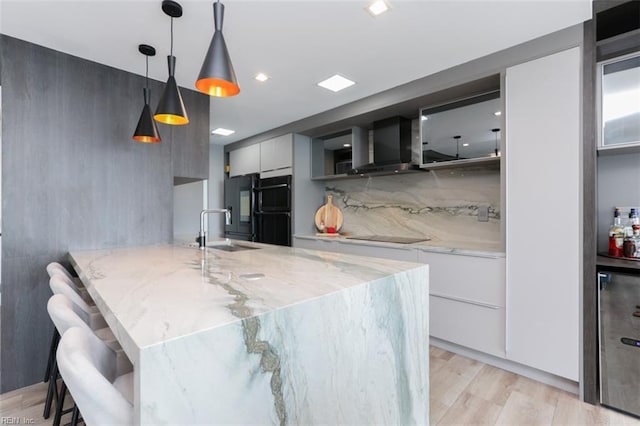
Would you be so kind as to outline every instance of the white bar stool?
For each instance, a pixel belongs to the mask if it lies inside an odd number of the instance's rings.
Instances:
[[[122,350],[111,330],[104,319],[95,306],[90,306],[73,288],[69,283],[68,279],[61,273],[54,273],[49,281],[50,287],[54,295],[65,295],[73,304],[75,313],[78,318],[78,321],[82,322],[107,344],[115,350]],[[56,400],[56,405],[60,405],[60,395],[58,391],[57,384],[58,371],[55,365],[55,352],[59,338],[63,330],[56,323],[50,349],[49,360],[47,367],[47,378],[45,382],[49,381],[49,384],[44,409],[43,416],[45,419],[49,418],[53,401]]]
[[[72,327],[63,334],[57,350],[57,361],[61,375],[84,419],[86,424],[94,426],[119,425],[133,425],[133,373],[118,376],[117,363],[115,352],[86,328]]]
[[[101,334],[105,334],[104,332],[96,334],[79,315],[83,313],[81,309],[64,294],[56,294],[49,299],[47,306],[47,310],[59,333],[63,336],[71,328],[81,328],[94,335],[99,339]],[[57,403],[53,426],[59,426],[62,415],[68,412],[63,410],[66,388],[64,380],[59,394],[58,393],[55,384],[59,368],[57,362],[54,362],[54,375],[50,379],[50,389],[53,383]],[[101,340],[102,344],[106,345],[114,353],[116,372],[120,375],[130,372],[133,368],[122,350],[118,350]],[[75,419],[78,413],[74,413]]]

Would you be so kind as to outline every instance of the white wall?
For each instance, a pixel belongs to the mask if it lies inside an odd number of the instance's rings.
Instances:
[[[174,186],[174,237],[188,237],[194,240],[197,236],[199,231],[199,216],[200,212],[203,208],[203,181]]]
[[[210,158],[208,188],[208,208],[224,208],[224,146],[211,144],[209,152]],[[208,230],[208,236],[211,238],[222,237],[224,232],[224,215],[210,215],[208,218],[209,223]]]

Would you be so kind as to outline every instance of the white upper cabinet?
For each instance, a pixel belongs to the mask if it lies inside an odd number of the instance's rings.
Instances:
[[[506,269],[507,291],[507,358],[514,361],[575,381],[579,380],[579,335],[581,256],[581,145],[580,128],[581,98],[581,53],[578,47],[508,68],[506,72]]]
[[[293,154],[293,136],[291,133],[268,140],[264,141],[259,144],[260,150],[260,168],[261,178],[286,175],[292,174]]]
[[[229,164],[230,168],[229,173],[230,177],[243,175],[260,172],[260,144],[256,144],[234,150],[229,152]]]

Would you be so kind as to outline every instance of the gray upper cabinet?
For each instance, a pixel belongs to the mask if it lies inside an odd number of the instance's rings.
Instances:
[[[229,152],[229,163],[230,167],[229,174],[230,177],[238,176],[255,173],[259,173],[260,169],[260,144],[255,144],[245,147],[239,148]]]
[[[261,177],[271,177],[275,176],[288,175],[292,173],[293,157],[293,134],[287,134],[275,138],[264,141],[260,143],[260,167]]]
[[[190,122],[186,125],[180,126],[158,125],[162,138],[166,133],[171,133],[172,139],[172,160],[173,174],[175,183],[184,183],[199,180],[208,179],[209,175],[209,97],[196,91],[181,88],[181,92]]]

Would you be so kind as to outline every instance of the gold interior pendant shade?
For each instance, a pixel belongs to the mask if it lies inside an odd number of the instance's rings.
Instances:
[[[175,73],[176,58],[173,54],[173,19],[182,16],[182,8],[177,2],[170,0],[164,0],[162,3],[162,9],[167,15],[171,17],[171,52],[168,58],[168,66],[169,76],[164,91],[154,115],[155,120],[162,123],[172,125],[184,125],[189,123],[189,121],[182,97],[174,75]]]
[[[155,56],[155,49],[151,46],[142,44],[138,46],[139,52],[146,56],[146,61],[145,88],[143,89],[144,99],[144,106],[135,131],[133,136],[133,140],[143,143],[159,143],[161,140],[155,121],[153,119],[149,105],[151,92],[148,86],[148,62],[149,56]]]
[[[224,12],[224,6],[219,0],[213,4],[214,13],[215,31],[205,58],[199,75],[195,85],[198,90],[210,96],[223,97],[233,96],[238,94],[240,90],[222,31]]]

